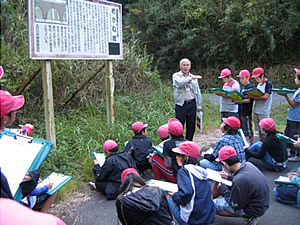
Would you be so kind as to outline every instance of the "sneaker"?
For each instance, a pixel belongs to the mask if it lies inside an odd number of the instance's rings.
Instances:
[[[251,218],[247,218],[245,219],[245,223],[242,225],[257,225],[257,223],[260,219],[262,217],[249,217]]]
[[[95,183],[91,182],[88,182],[88,184],[92,189],[96,190],[97,189]]]
[[[295,155],[296,156],[292,156],[288,158],[288,161],[295,162],[299,162],[300,161],[300,157]]]

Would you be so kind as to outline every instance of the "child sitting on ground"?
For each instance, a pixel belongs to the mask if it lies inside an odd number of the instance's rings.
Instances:
[[[213,223],[215,219],[216,209],[212,197],[211,188],[207,176],[206,170],[199,166],[197,159],[200,154],[200,148],[196,143],[189,141],[183,143],[177,148],[173,148],[172,150],[176,155],[177,164],[182,167],[178,172],[177,176],[178,192],[174,193],[171,197],[168,197],[168,202],[172,213],[180,225],[184,225],[188,224],[192,225],[205,224],[209,224]]]
[[[107,140],[103,146],[103,150],[106,157],[104,164],[100,166],[98,161],[94,159],[94,166],[93,171],[96,183],[95,185],[97,189],[101,192],[106,195],[107,199],[114,199],[117,197],[121,183],[121,175],[122,171],[128,168],[136,168],[135,162],[130,155],[126,152],[117,153],[118,151],[118,145],[115,141],[111,140]]]
[[[47,191],[52,189],[53,183],[50,183],[40,187],[36,186],[41,182],[40,177],[40,173],[38,170],[34,170],[27,173],[24,178],[20,185],[22,192],[22,194],[25,199],[26,196],[26,200],[22,200],[21,204],[25,205],[34,210],[40,211],[46,213],[49,209],[53,203],[56,197],[57,193],[56,193],[52,195],[47,195],[46,193]]]
[[[171,225],[175,224],[173,222],[171,213],[169,209],[167,200],[164,192],[158,187],[154,187],[146,185],[145,181],[140,176],[138,172],[133,168],[128,168],[122,172],[122,184],[120,188],[120,194],[117,199],[116,204],[117,211],[118,217],[122,224],[139,225],[158,224]]]
[[[144,124],[141,122],[134,122],[131,127],[133,131],[136,134],[132,138],[127,144],[124,151],[129,153],[133,158],[135,160],[137,169],[142,173],[148,169],[152,167],[148,160],[148,152],[152,147],[152,141],[148,138],[147,137],[147,132],[146,128],[149,124]]]
[[[277,172],[282,170],[287,167],[288,155],[286,145],[281,142],[276,136],[277,131],[275,130],[276,126],[275,121],[271,118],[266,118],[259,121],[259,126],[265,131],[267,135],[263,142],[259,141],[254,143],[254,144],[247,148],[245,150],[247,158],[253,157],[261,160],[267,169]]]

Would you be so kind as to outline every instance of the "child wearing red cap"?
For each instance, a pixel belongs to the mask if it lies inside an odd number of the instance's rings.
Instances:
[[[273,88],[273,86],[270,80],[268,80],[263,68],[259,67],[256,68],[252,70],[252,78],[255,78],[256,82],[258,83],[257,88],[265,94],[261,96],[257,96],[247,95],[251,98],[254,99],[254,118],[255,130],[259,132],[259,135],[260,141],[263,141],[265,137],[265,133],[263,129],[261,129],[259,125],[259,121],[264,118],[268,118],[270,115],[272,104],[272,99],[273,93],[269,90]]]
[[[13,96],[8,92],[4,90],[0,90],[0,119],[1,121],[0,132],[3,131],[4,127],[10,125],[14,122],[16,115],[16,110],[20,109],[24,104],[24,98],[22,95],[14,96]]]
[[[266,118],[259,121],[259,126],[266,132],[266,136],[263,142],[259,141],[255,143],[249,147],[245,149],[246,154],[248,159],[251,157],[253,157],[261,160],[267,169],[278,172],[282,170],[287,167],[287,162],[288,154],[286,149],[286,145],[275,136],[277,132],[275,128],[276,128],[275,121],[271,118]]]
[[[242,93],[246,90],[253,88],[253,86],[250,82],[250,73],[248,70],[244,69],[245,70],[241,70],[237,76],[240,80],[241,85],[242,83],[241,89],[241,93],[246,97],[242,100],[238,101],[233,101],[238,104],[238,110],[239,118],[241,122],[241,128],[246,138],[249,143],[253,143],[253,139],[252,120],[252,115],[253,99],[249,98]]]
[[[172,150],[176,155],[176,159],[179,166],[182,166],[178,172],[177,177],[178,192],[175,193],[168,197],[168,202],[172,213],[180,225],[184,225],[188,224],[192,225],[205,224],[210,224],[214,222],[215,218],[216,209],[212,199],[211,187],[208,181],[206,170],[199,166],[197,159],[200,154],[200,148],[195,142],[187,141]]]
[[[226,172],[223,172],[222,175],[225,179],[228,175],[233,173],[232,186],[230,187],[222,183],[215,183],[212,189],[214,200],[217,210],[217,214],[221,216],[238,217],[244,217],[247,225],[255,225],[264,214],[269,207],[270,197],[269,189],[267,181],[265,177],[258,168],[257,168],[251,163],[247,162],[241,163],[237,157],[235,149],[230,146],[223,146],[219,152],[219,160],[222,164]]]
[[[167,167],[164,162],[164,156],[163,158],[160,154],[154,153],[152,157],[151,156],[152,169],[156,180],[160,180],[164,179],[170,182],[176,183],[176,178],[173,174],[173,173],[172,169]],[[170,140],[168,124],[167,124],[160,126],[158,130],[158,134],[162,141],[156,148],[160,150],[163,154],[163,151],[164,143]]]
[[[220,106],[221,118],[223,118],[233,116],[238,116],[238,105],[234,102],[228,97],[224,95],[218,95],[221,97],[220,100]],[[220,76],[217,78],[221,78],[223,81],[224,82],[223,89],[227,91],[240,91],[240,86],[238,82],[234,79],[233,79],[231,70],[230,70],[227,68],[226,68],[222,70]]]
[[[160,180],[164,179],[170,182],[176,183],[177,181],[176,175],[180,167],[178,165],[176,161],[176,155],[173,151],[172,153],[172,148],[177,147],[183,142],[187,140],[183,138],[183,126],[179,120],[175,118],[173,118],[168,121],[168,133],[170,137],[171,138],[163,142],[163,158],[159,156],[156,155],[156,157],[152,159],[152,166],[155,178],[155,179]]]
[[[119,220],[122,224],[139,225],[160,224],[169,225],[173,225],[172,216],[169,209],[167,200],[163,191],[158,187],[153,187],[146,185],[145,181],[140,176],[138,172],[133,168],[128,168],[122,172],[122,184],[120,188],[120,194],[116,201],[116,206]]]
[[[106,155],[106,159],[103,165],[100,166],[98,161],[94,159],[94,166],[93,171],[95,179],[95,184],[97,189],[101,192],[106,195],[107,199],[114,199],[117,197],[121,183],[121,175],[122,171],[126,169],[131,167],[136,168],[135,162],[130,155],[126,152],[122,152],[118,153],[118,144],[112,140],[108,140],[104,143],[103,148],[104,154]]]
[[[292,97],[291,100],[287,94],[280,93],[276,93],[285,97],[289,105],[289,111],[288,111],[286,127],[285,132],[284,130],[285,135],[295,140],[297,140],[300,136],[300,89],[299,87]],[[300,148],[295,146],[294,145],[289,143],[288,146],[290,148],[290,152],[288,160],[296,162],[300,161]],[[296,68],[294,68],[295,74],[295,78],[294,80],[296,85],[300,85],[300,69]]]
[[[131,140],[129,140],[126,146],[124,151],[129,153],[133,158],[136,162],[137,169],[142,173],[148,169],[152,168],[151,165],[148,160],[148,153],[150,149],[151,151],[152,145],[152,141],[148,138],[147,137],[147,132],[146,128],[148,125],[138,121],[132,124],[131,128],[135,135],[133,136]]]
[[[222,118],[222,122],[220,126],[220,128],[224,134],[217,142],[211,154],[208,154],[204,152],[200,153],[203,158],[205,158],[200,161],[200,166],[204,168],[209,168],[213,170],[219,171],[223,170],[222,166],[219,162],[215,161],[218,157],[219,152],[222,147],[228,145],[234,147],[240,160],[240,162],[244,162],[246,161],[246,157],[243,145],[244,145],[243,141],[239,134],[238,133],[238,129],[239,129],[241,125],[240,121],[237,117],[233,116],[226,118]]]
[[[20,109],[24,104],[24,99],[23,95],[13,96],[8,92],[4,90],[0,90],[0,133],[4,130],[5,126],[11,125],[15,120],[16,116],[16,110]],[[0,172],[1,184],[0,182],[1,188],[0,197],[13,199],[13,197],[9,186],[6,177],[2,172],[0,167]]]

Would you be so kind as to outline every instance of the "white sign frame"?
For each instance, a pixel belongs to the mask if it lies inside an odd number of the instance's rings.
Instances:
[[[83,59],[106,60],[123,59],[122,24],[122,5],[114,2],[97,0],[28,0],[28,17],[29,49],[29,57],[34,60],[65,59]]]

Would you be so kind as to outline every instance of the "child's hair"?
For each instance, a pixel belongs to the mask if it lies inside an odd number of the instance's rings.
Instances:
[[[178,138],[184,136],[182,135],[177,136],[170,133],[170,137],[173,138]]]
[[[300,75],[297,74],[297,77],[299,81],[300,79]]]
[[[232,127],[225,123],[224,130],[228,131],[227,132],[227,134],[233,135],[238,134],[238,131],[232,128]]]
[[[231,166],[239,162],[240,162],[238,156],[236,155],[234,156],[233,156],[225,160],[222,161],[226,162],[229,166]]]
[[[138,132],[135,132],[135,135],[142,135],[143,131],[144,133],[146,129],[146,127],[142,129]]]
[[[138,175],[134,173],[131,173],[127,175],[124,180],[120,187],[119,191],[120,195],[122,195],[126,194],[126,193],[131,191],[133,187],[141,187],[146,185],[146,183],[144,179]]]
[[[198,160],[189,156],[188,156],[186,160],[185,158],[184,165],[189,164],[197,165],[200,166],[200,164]]]
[[[263,73],[258,76],[258,77],[262,79],[264,75],[265,78],[267,78],[267,75],[264,73]]]

